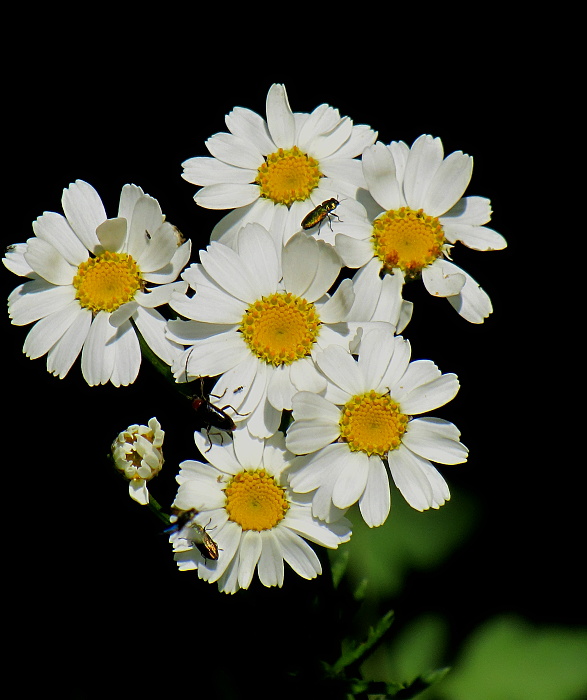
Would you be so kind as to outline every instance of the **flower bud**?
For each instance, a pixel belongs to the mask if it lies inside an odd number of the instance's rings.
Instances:
[[[117,470],[121,472],[125,478],[129,480],[129,495],[140,504],[146,505],[150,502],[146,482],[158,474],[164,463],[162,448],[164,433],[157,419],[153,417],[148,421],[148,426],[140,425],[132,425],[118,435],[111,448],[114,464]]]

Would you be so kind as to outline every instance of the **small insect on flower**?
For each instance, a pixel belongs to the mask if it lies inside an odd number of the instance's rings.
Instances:
[[[337,214],[333,213],[340,203],[338,199],[332,198],[323,202],[307,214],[302,221],[301,224],[302,229],[307,230],[322,224],[323,220],[328,217],[329,225],[332,231],[331,221],[330,217],[333,216],[340,220]]]
[[[165,534],[177,532],[180,539],[184,539],[197,548],[204,558],[212,560],[217,560],[219,556],[219,549],[217,545],[207,532],[206,529],[195,521],[195,517],[199,512],[195,509],[191,509],[186,511],[179,511],[170,516],[171,526],[164,531]]]
[[[223,394],[219,396],[205,392],[204,385],[204,380],[202,376],[198,378],[200,385],[200,390],[199,394],[192,398],[192,407],[196,414],[197,420],[206,431],[210,443],[209,450],[213,446],[210,437],[210,430],[214,428],[232,433],[236,429],[236,425],[233,419],[225,410],[231,408],[236,415],[243,416],[235,408],[229,404],[222,407],[217,407],[210,401],[210,397],[218,398],[222,398]],[[186,368],[185,373],[187,378],[188,374],[187,369],[188,356],[186,359]]]

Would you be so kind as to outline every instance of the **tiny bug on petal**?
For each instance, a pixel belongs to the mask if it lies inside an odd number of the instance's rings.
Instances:
[[[220,396],[205,392],[203,376],[199,376],[200,388],[199,394],[191,398],[192,407],[203,430],[205,428],[210,445],[207,451],[212,448],[212,442],[210,438],[210,429],[214,428],[232,433],[236,429],[236,425],[233,419],[225,410],[229,408],[233,410],[235,414],[241,416],[246,415],[238,412],[234,407],[229,404],[219,408],[210,401],[210,397],[218,398],[222,398],[225,392]],[[185,372],[187,382],[188,375],[187,366],[191,350],[186,359]]]
[[[307,230],[321,224],[324,219],[328,217],[329,226],[332,229],[330,217],[333,216],[340,220],[337,214],[332,213],[339,206],[340,201],[334,198],[330,199],[326,200],[316,207],[305,216],[301,223],[302,229]]]
[[[217,560],[219,556],[219,549],[216,543],[210,536],[204,527],[195,521],[198,511],[194,508],[186,511],[179,511],[170,517],[171,526],[163,532],[168,533],[178,532],[178,536],[197,548],[204,558],[212,560]]]

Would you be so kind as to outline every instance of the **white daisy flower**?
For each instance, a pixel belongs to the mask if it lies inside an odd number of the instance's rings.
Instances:
[[[344,280],[331,297],[327,293],[340,272],[340,260],[333,247],[302,233],[296,234],[284,248],[276,249],[272,235],[258,224],[248,224],[236,234],[235,249],[215,241],[199,253],[201,263],[191,265],[182,276],[196,292],[193,297],[175,294],[169,305],[189,321],[169,321],[167,333],[174,342],[190,346],[171,368],[177,381],[185,381],[185,372],[192,377],[222,375],[214,387],[212,401],[218,407],[230,406],[235,412],[232,416],[237,424],[243,420],[252,435],[261,438],[269,437],[278,429],[283,409],[291,409],[291,397],[299,390],[319,391],[325,388],[326,380],[315,366],[313,358],[316,351],[331,344],[342,345],[348,353],[350,330],[345,320],[354,300],[352,280]]]
[[[84,181],[78,180],[63,191],[62,205],[65,215],[47,211],[32,224],[36,236],[12,247],[2,262],[13,273],[33,279],[16,288],[9,296],[9,312],[13,324],[22,325],[36,322],[26,338],[23,350],[31,359],[47,354],[47,370],[63,379],[80,353],[82,374],[89,385],[105,384],[109,381],[116,386],[131,384],[137,376],[141,360],[141,354],[136,328],[154,353],[169,365],[182,349],[164,336],[166,319],[154,308],[168,302],[173,291],[186,291],[186,282],[174,282],[190,258],[191,242],[185,242],[175,227],[165,221],[158,202],[133,184],[122,188],[117,219],[108,219],[103,205],[96,191]]]
[[[395,484],[409,504],[417,510],[441,507],[450,497],[448,486],[430,460],[446,465],[466,462],[468,450],[459,440],[460,433],[452,423],[436,418],[411,418],[447,403],[457,394],[459,384],[455,374],[441,374],[433,362],[424,360],[410,362],[410,347],[408,341],[375,328],[364,335],[358,360],[334,346],[317,355],[316,361],[329,382],[324,396],[302,391],[293,398],[293,423],[289,426],[286,438],[287,449],[299,455],[290,474],[290,482],[295,492],[314,492],[312,510],[314,515],[327,521],[334,521],[357,501],[364,520],[371,527],[382,525],[388,516],[391,502],[387,465]]]
[[[149,505],[149,495],[146,483],[159,473],[164,463],[162,448],[165,434],[156,418],[149,419],[148,426],[134,424],[120,433],[112,445],[111,450],[115,467],[129,482],[129,496],[142,505]]]
[[[199,578],[218,584],[219,590],[226,593],[248,588],[256,570],[263,586],[283,586],[285,561],[297,574],[306,579],[312,579],[322,572],[319,559],[306,540],[334,549],[351,538],[350,523],[344,519],[330,525],[313,517],[309,497],[292,493],[287,480],[287,469],[293,456],[285,449],[283,433],[278,433],[264,442],[249,437],[237,442],[220,445],[215,435],[212,446],[206,453],[207,463],[189,460],[182,463],[177,480],[180,484],[173,509],[195,514],[189,529],[183,528],[170,536],[179,570],[197,570]],[[207,447],[207,438],[196,432],[194,436],[198,448],[202,454]],[[207,537],[214,543],[203,549],[201,540]]]
[[[458,241],[475,250],[500,250],[508,245],[502,235],[484,226],[491,218],[491,205],[488,199],[476,196],[462,197],[471,179],[473,159],[459,151],[443,159],[443,147],[440,139],[423,134],[410,148],[403,142],[393,142],[388,146],[378,142],[364,151],[362,158],[363,169],[369,192],[374,200],[369,212],[364,207],[362,217],[353,218],[349,213],[337,227],[336,247],[347,267],[360,268],[375,258],[384,272],[399,275],[403,279],[411,279],[420,275],[429,294],[446,298],[462,317],[473,323],[481,323],[492,311],[491,301],[486,293],[470,275],[448,260],[451,248]]]
[[[204,185],[194,196],[196,203],[205,208],[235,210],[221,220],[212,233],[212,240],[222,240],[229,245],[237,230],[248,222],[258,222],[271,231],[275,220],[279,222],[279,230],[284,232],[284,243],[300,229],[302,220],[317,206],[329,199],[354,198],[358,189],[366,186],[358,156],[375,141],[378,134],[366,125],[354,125],[350,117],[341,117],[339,111],[326,104],[319,105],[312,113],[292,113],[284,85],[274,83],[268,91],[266,106],[266,119],[246,108],[237,107],[224,118],[229,132],[217,133],[205,143],[212,157],[193,157],[183,163],[183,178],[196,185]]]

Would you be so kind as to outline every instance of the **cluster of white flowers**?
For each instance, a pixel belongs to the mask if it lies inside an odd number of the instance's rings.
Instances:
[[[249,586],[256,569],[264,586],[283,585],[284,560],[301,576],[310,579],[321,572],[320,562],[307,540],[332,549],[349,540],[352,528],[345,515],[355,503],[368,526],[380,526],[389,514],[391,499],[389,476],[410,505],[417,510],[440,507],[450,496],[447,484],[432,462],[448,465],[466,462],[467,451],[454,424],[422,414],[442,406],[456,396],[459,384],[455,374],[442,374],[431,360],[411,361],[410,343],[400,335],[411,320],[412,304],[401,296],[406,282],[420,278],[431,295],[443,297],[469,322],[481,323],[492,311],[490,299],[473,278],[449,260],[456,241],[479,251],[505,248],[505,238],[485,225],[492,215],[489,199],[464,195],[472,175],[472,157],[457,151],[445,157],[440,139],[423,134],[410,147],[401,141],[383,145],[369,126],[357,125],[330,105],[322,104],[309,114],[292,112],[284,85],[273,84],[268,92],[265,118],[240,106],[225,117],[229,132],[215,134],[206,143],[210,157],[193,157],[183,163],[183,178],[199,187],[194,199],[201,207],[232,210],[212,229],[209,245],[189,267],[190,245],[163,216],[158,203],[133,184],[123,187],[117,218],[109,219],[93,187],[79,180],[63,192],[63,215],[47,212],[33,223],[35,237],[11,247],[3,262],[13,273],[31,278],[9,296],[9,311],[15,325],[34,323],[23,348],[31,359],[47,354],[47,370],[63,378],[81,351],[82,373],[89,385],[111,382],[118,387],[135,381],[141,361],[139,337],[168,365],[178,383],[202,377],[217,377],[213,393],[199,402],[207,423],[205,434],[195,433],[195,443],[206,461],[182,462],[174,511],[188,514],[170,536],[178,565],[230,593]],[[232,440],[220,430],[219,416],[230,416]],[[169,320],[155,309],[166,304],[181,318]],[[284,429],[284,416],[294,417]]]

